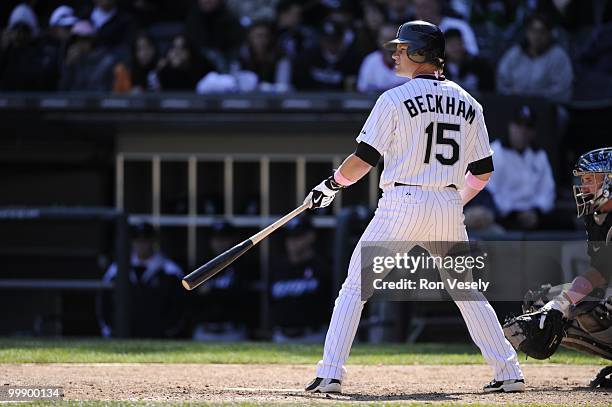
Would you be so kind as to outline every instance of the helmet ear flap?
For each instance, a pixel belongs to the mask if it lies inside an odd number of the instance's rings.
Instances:
[[[416,63],[422,63],[427,62],[428,57],[425,51],[421,50],[413,52],[409,52],[409,50],[408,49],[407,55],[410,60]]]

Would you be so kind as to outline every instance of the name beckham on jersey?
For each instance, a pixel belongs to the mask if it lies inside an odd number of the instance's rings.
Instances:
[[[420,95],[404,101],[403,103],[407,109],[411,117],[415,117],[420,113],[433,112],[443,114],[448,114],[463,117],[463,119],[471,124],[475,117],[475,109],[468,102],[466,111],[466,102],[462,100],[457,101],[453,96],[433,95],[428,93],[424,95]]]

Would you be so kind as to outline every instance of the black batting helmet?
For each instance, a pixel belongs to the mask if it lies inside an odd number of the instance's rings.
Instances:
[[[396,44],[409,44],[408,53],[409,58],[414,62],[423,63],[427,62],[436,63],[444,58],[445,46],[445,40],[444,35],[438,26],[422,20],[414,20],[401,25],[398,30],[395,39],[385,43],[385,48],[389,50],[396,50]]]

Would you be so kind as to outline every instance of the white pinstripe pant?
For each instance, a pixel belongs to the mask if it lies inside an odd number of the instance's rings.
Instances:
[[[326,336],[323,359],[317,364],[317,377],[344,379],[346,372],[344,365],[349,355],[365,302],[361,300],[361,242],[402,241],[406,242],[423,241],[467,241],[467,235],[463,221],[463,209],[458,191],[451,188],[429,188],[402,186],[385,190],[374,216],[364,232],[351,257],[347,278],[343,284],[335,304],[329,328]],[[495,312],[482,293],[475,291],[476,298],[469,301],[455,301],[465,321],[472,339],[479,348],[487,363],[494,369],[494,380],[503,380],[523,378],[516,353],[504,336]]]

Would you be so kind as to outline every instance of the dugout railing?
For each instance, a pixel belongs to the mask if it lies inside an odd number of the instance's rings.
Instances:
[[[112,290],[114,294],[114,336],[122,338],[129,337],[130,331],[129,321],[130,309],[129,254],[128,223],[126,214],[113,208],[69,207],[1,207],[0,212],[0,221],[49,221],[78,222],[95,220],[112,223],[114,227],[114,259],[117,264],[117,276],[114,282],[105,282],[101,280],[56,278],[8,278],[0,276],[0,291],[9,290],[18,290],[30,292],[34,295],[42,291],[48,292],[53,291],[60,295],[65,291],[88,291],[93,293],[104,290]],[[26,247],[22,254],[33,256],[40,254],[49,255],[53,249],[39,250]],[[5,254],[20,255],[20,248],[12,247],[10,249],[4,248]],[[40,268],[44,269],[45,265],[41,260]],[[61,255],[75,255],[75,252]],[[54,230],[50,230],[46,233],[52,234]]]
[[[314,180],[329,173],[341,163],[342,156],[331,154],[271,154],[267,155],[247,154],[176,154],[121,153],[116,156],[115,202],[117,210],[129,213],[129,223],[149,222],[158,228],[179,227],[187,237],[183,253],[173,253],[191,270],[204,261],[202,246],[197,240],[207,239],[206,228],[220,220],[225,220],[238,228],[256,230],[263,228],[278,218],[301,204]],[[375,207],[379,196],[378,181],[379,170],[375,168],[353,191],[353,203],[367,193],[368,207]],[[181,214],[164,212],[164,191],[165,165],[172,166],[169,171],[175,177],[165,182],[176,195],[176,183],[183,183],[183,190],[177,194],[184,197]],[[341,211],[347,200],[340,196],[334,202],[331,212],[313,217],[313,225],[318,228],[333,229],[336,224],[336,217]],[[270,281],[270,264],[271,246],[266,238],[259,245],[260,286],[267,287]],[[241,213],[236,207],[240,205],[235,196],[237,188],[251,188],[251,195],[256,198],[256,213]],[[213,213],[204,213],[201,201],[205,195],[201,190],[211,190],[210,183],[216,183],[216,190],[221,199]],[[268,290],[260,290],[260,320],[263,330],[270,328]],[[151,185],[146,194],[130,194],[137,182]],[[272,182],[272,178],[280,172],[284,173],[287,183],[286,187],[280,188]],[[141,164],[147,168],[136,181],[129,173],[130,169]],[[241,179],[236,170],[242,165],[246,166],[249,176],[248,180]],[[279,206],[271,204],[280,201]],[[143,213],[142,208],[149,210]]]

